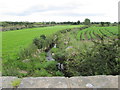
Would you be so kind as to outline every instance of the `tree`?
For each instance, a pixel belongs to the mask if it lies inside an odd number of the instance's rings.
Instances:
[[[103,22],[101,22],[101,26],[104,26],[105,23]]]
[[[107,25],[110,26],[110,22],[106,22]]]
[[[56,24],[56,22],[54,21],[52,21],[51,24]]]
[[[78,19],[77,24],[80,24],[80,21]]]
[[[73,22],[72,25],[77,25],[77,22]]]
[[[86,25],[89,25],[90,23],[90,19],[86,18],[84,21],[85,26]]]
[[[46,36],[44,35],[40,35],[40,39],[41,38],[45,40],[46,38]]]

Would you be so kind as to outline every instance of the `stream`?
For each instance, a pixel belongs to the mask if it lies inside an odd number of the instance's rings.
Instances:
[[[53,59],[51,51],[52,48],[56,48],[56,44],[54,44],[53,47],[46,52],[47,54],[46,58],[48,62],[49,61],[55,61],[55,59]]]
[[[53,59],[51,51],[51,48],[47,53],[46,59],[48,60],[46,61],[55,61],[55,59]]]
[[[51,50],[52,48],[56,48],[56,44],[53,44],[55,45],[46,52],[47,53],[46,60],[49,61],[55,61],[55,60],[52,56]],[[64,68],[63,64],[61,63],[57,63],[57,65],[56,65],[58,70],[63,70]]]

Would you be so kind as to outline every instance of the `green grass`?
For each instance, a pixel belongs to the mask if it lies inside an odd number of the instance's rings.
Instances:
[[[110,27],[96,27],[96,26],[91,26],[92,27],[87,28],[78,32],[78,34],[77,34],[77,39],[81,40],[80,39],[86,39],[84,37],[85,32],[88,32],[86,34],[87,35],[87,39],[89,40],[90,39],[93,38],[94,39],[98,38],[96,37],[96,35],[94,35],[94,33],[99,35],[99,36],[103,36],[106,35],[107,37],[117,37],[118,34],[118,27],[117,26],[110,26]],[[82,37],[80,38],[81,35],[82,33]],[[100,31],[102,31],[100,32]],[[95,32],[93,33],[93,32]],[[101,33],[101,32],[103,32]]]
[[[17,79],[13,81],[12,84],[12,85],[14,88],[19,86],[21,82],[21,80],[19,79]]]
[[[31,44],[33,39],[36,37],[38,37],[43,34],[47,35],[51,35],[57,32],[58,31],[70,28],[78,27],[82,27],[79,25],[59,25],[59,26],[43,27],[37,28],[33,28],[18,30],[10,31],[2,32],[2,47],[3,45],[2,49],[2,53],[3,59],[10,59],[8,58],[12,59],[16,59],[17,57],[18,52],[22,49],[20,48],[24,48],[26,47],[30,44]]]

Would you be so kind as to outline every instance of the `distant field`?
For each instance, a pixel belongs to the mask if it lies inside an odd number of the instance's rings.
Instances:
[[[59,26],[43,27],[37,28],[33,28],[18,30],[10,31],[2,32],[2,53],[3,59],[7,59],[11,58],[13,59],[17,58],[17,54],[21,48],[27,47],[31,42],[32,44],[32,40],[36,37],[38,37],[43,34],[48,35],[54,34],[55,32],[66,29],[77,27],[81,27],[83,25],[79,26],[81,25],[59,25]]]
[[[77,37],[78,40],[86,40],[99,39],[101,37],[107,37],[108,38],[113,37],[117,37],[118,35],[118,27],[117,26],[105,27],[97,27],[93,26],[88,28],[87,28],[78,32]]]

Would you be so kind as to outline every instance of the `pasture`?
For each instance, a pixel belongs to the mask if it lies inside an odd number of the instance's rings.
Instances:
[[[7,59],[16,59],[17,57],[17,55],[21,48],[25,48],[26,47],[30,44],[31,44],[34,38],[37,37],[38,37],[43,34],[46,35],[51,35],[57,32],[58,31],[71,28],[77,27],[81,27],[83,25],[79,26],[81,25],[59,25],[57,26],[46,27],[34,28],[25,29],[10,31],[2,32],[2,54],[3,60],[5,59],[9,60]]]

